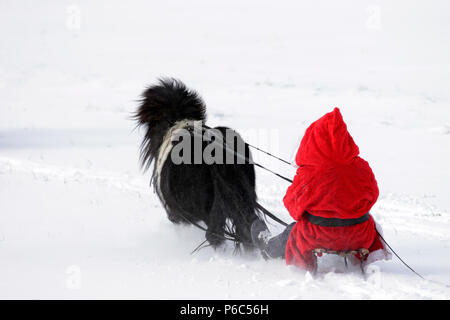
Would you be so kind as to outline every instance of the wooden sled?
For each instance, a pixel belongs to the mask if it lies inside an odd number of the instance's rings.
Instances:
[[[315,248],[317,249],[312,250],[314,257],[314,266],[313,273],[315,274],[317,273],[318,265],[318,256],[320,256],[324,253],[328,254],[332,254],[340,256],[344,258],[344,260],[346,268],[348,268],[347,256],[356,255],[356,254],[360,254],[361,258],[360,259],[360,268],[363,275],[365,276],[365,270],[363,264],[366,258],[369,254],[369,250],[365,248],[361,248],[357,250],[338,251],[320,248]]]

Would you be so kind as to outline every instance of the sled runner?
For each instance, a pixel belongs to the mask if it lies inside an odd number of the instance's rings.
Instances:
[[[360,256],[360,268],[363,275],[365,275],[365,272],[363,263],[368,255],[370,254],[369,250],[365,248],[361,248],[357,250],[352,250],[340,251],[330,250],[321,248],[317,248],[312,251],[315,257],[314,258],[314,267],[313,274],[317,274],[318,264],[318,260],[317,258],[321,256],[325,253],[327,254],[331,254],[340,256],[344,258],[345,267],[348,268],[347,257],[349,256],[353,256],[359,254]]]

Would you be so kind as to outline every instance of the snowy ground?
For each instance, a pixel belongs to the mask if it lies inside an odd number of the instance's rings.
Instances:
[[[299,1],[134,1],[5,1],[0,1],[0,283],[0,298],[59,298],[326,299],[450,299],[450,288],[438,283],[419,279],[396,260],[371,264],[366,282],[355,269],[343,274],[341,261],[333,257],[322,258],[319,278],[276,261],[265,262],[257,256],[234,256],[229,246],[217,251],[206,248],[194,255],[189,254],[204,238],[196,228],[172,226],[149,186],[149,173],[141,173],[138,164],[138,147],[142,132],[134,131],[130,115],[143,88],[160,76],[175,76],[199,91],[208,105],[209,125],[225,124],[236,128],[251,142],[292,160],[298,141],[311,122],[338,105],[364,157],[372,164],[382,194],[372,213],[384,228],[385,236],[404,259],[430,280],[450,284],[450,93],[450,22],[448,1],[322,1],[300,5]],[[287,183],[258,170],[258,195],[262,202],[286,221],[291,221],[281,202]],[[255,159],[291,177],[295,171],[262,156]]]

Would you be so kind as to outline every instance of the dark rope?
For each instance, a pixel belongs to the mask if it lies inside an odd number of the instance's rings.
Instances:
[[[290,166],[296,167],[293,164],[285,160],[270,153],[259,148],[248,143],[246,143],[249,147],[253,148],[270,156]]]
[[[378,236],[379,236],[386,245],[392,252],[402,263],[404,265],[409,269],[415,274],[422,279],[429,282],[436,284],[442,285],[448,288],[450,288],[450,285],[437,281],[427,279],[417,272],[405,262],[400,258],[400,257],[392,248],[386,241],[378,231],[376,231]]]
[[[193,254],[199,251],[204,248],[211,246],[210,244],[203,245],[209,240],[206,240],[204,241],[197,246],[194,250],[192,250],[191,254]]]
[[[232,153],[237,157],[246,162],[252,164],[269,172],[290,183],[293,183],[293,180],[290,179],[281,175],[262,165],[251,160],[234,150],[229,147],[225,141],[225,144],[224,148],[222,143],[222,147],[226,150],[225,151]],[[260,151],[270,155],[271,156],[281,161],[290,165],[293,165],[288,162],[267,152],[249,144],[245,142],[245,144]],[[224,142],[222,139],[222,141],[214,140],[210,143],[217,144]],[[203,128],[210,129],[211,129],[209,126],[203,125]],[[194,131],[192,131],[193,134],[196,135],[198,134]]]
[[[262,206],[261,204],[257,203],[256,202],[256,207],[261,211],[267,216],[268,216],[273,219],[273,220],[286,227],[289,225],[277,217],[269,211]]]
[[[402,263],[404,265],[414,273],[421,278],[421,279],[426,280],[424,277],[417,272],[404,261],[401,258],[392,248],[386,241],[380,233],[376,230],[377,234],[382,240],[386,245],[392,252]]]
[[[254,165],[263,169],[271,173],[288,182],[293,183],[293,180],[290,179],[281,175],[257,163],[254,163]]]
[[[191,253],[191,255],[198,251],[202,248],[204,248],[201,246],[207,242],[206,238],[205,240],[198,245]]]
[[[257,147],[246,142],[246,143],[249,147],[253,148],[270,156],[290,166],[296,167],[293,164],[288,161],[281,158],[272,154],[269,152],[261,149]],[[205,128],[210,129],[210,127],[204,126]],[[237,133],[234,129],[233,131]]]

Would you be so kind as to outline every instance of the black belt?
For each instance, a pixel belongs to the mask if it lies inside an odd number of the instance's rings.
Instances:
[[[322,218],[324,217],[315,216],[307,212],[305,212],[308,218],[309,222],[315,225],[327,227],[338,227],[351,226],[362,223],[370,219],[370,214],[368,213],[358,218],[351,219],[329,218]]]

